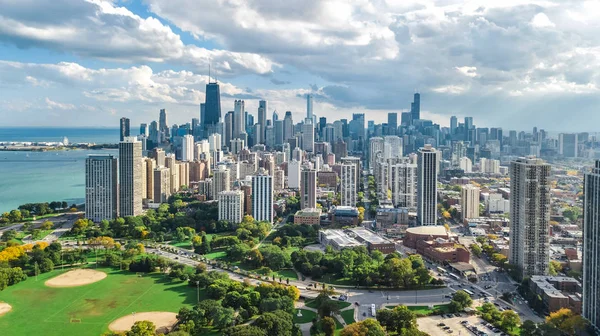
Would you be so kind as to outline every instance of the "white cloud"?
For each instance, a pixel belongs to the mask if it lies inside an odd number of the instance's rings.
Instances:
[[[62,103],[56,102],[46,97],[45,102],[48,108],[52,110],[56,109],[61,110],[72,110],[76,108],[75,105],[67,103]]]
[[[463,75],[469,77],[476,77],[477,75],[477,67],[463,66],[461,67],[455,67],[456,70]]]
[[[537,13],[533,18],[531,22],[531,24],[535,27],[540,28],[555,27],[555,24],[550,20],[546,14],[542,13]]]

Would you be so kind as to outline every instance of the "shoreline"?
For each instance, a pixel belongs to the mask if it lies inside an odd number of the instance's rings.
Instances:
[[[118,144],[100,144],[102,145],[80,146],[4,146],[0,147],[0,152],[43,152],[58,151],[81,150],[95,150],[114,149],[118,149]]]

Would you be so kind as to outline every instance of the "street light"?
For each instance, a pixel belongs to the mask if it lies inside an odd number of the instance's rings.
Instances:
[[[196,283],[197,287],[197,304],[199,304],[199,282],[197,279]]]

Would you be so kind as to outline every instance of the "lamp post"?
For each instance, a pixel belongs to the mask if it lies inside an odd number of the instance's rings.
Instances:
[[[197,304],[199,304],[199,281],[196,281],[197,289]]]

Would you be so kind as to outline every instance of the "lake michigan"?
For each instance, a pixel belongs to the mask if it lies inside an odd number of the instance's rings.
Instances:
[[[85,196],[85,160],[89,154],[112,154],[118,157],[118,150],[70,150],[68,151],[33,152],[18,151],[14,152],[4,151],[0,152],[0,213],[14,209],[20,205],[26,203],[58,201],[66,201],[70,204],[75,203],[83,203]],[[0,142],[7,141],[38,142],[55,142],[62,141],[63,137],[67,137],[70,143],[95,143],[99,144],[118,143],[119,139],[119,129],[107,128],[50,128],[0,127]]]

